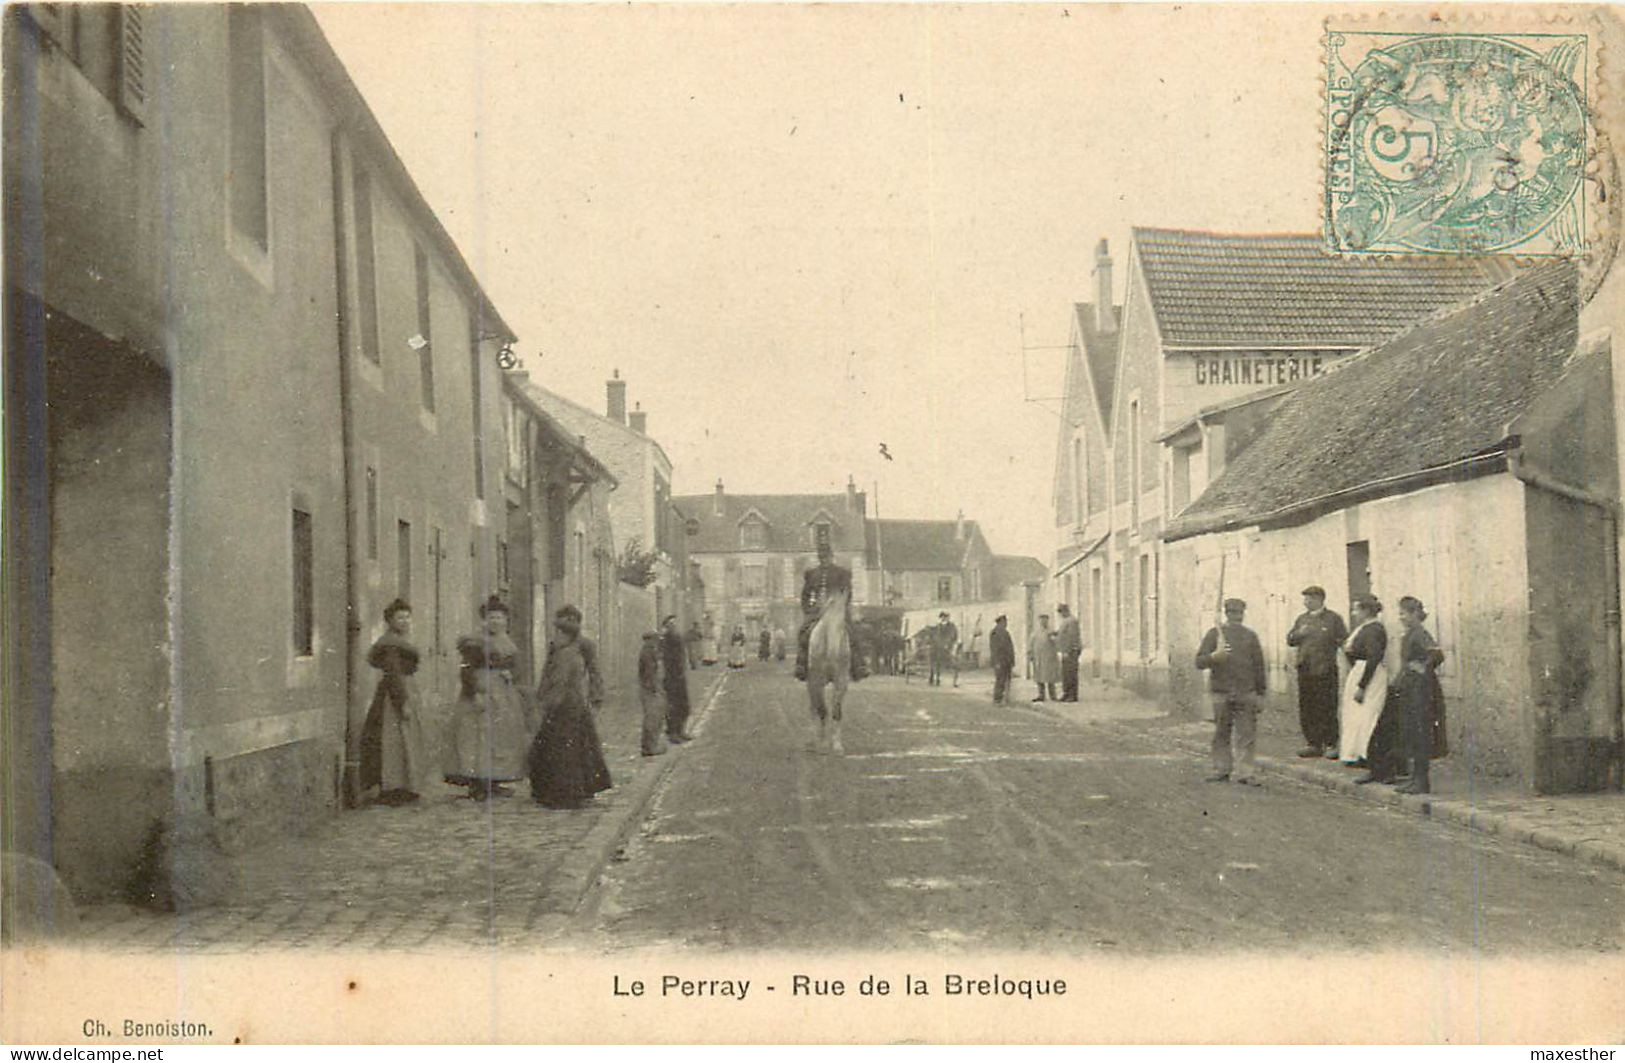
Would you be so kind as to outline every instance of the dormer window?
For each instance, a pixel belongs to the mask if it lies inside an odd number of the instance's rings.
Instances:
[[[757,518],[753,517],[747,519],[740,524],[740,545],[742,550],[765,550],[767,546],[767,526],[765,522]]]
[[[822,546],[832,546],[832,525],[827,521],[820,520],[811,525],[813,546],[816,552]]]

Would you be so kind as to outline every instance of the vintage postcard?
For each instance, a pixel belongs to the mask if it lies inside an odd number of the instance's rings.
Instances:
[[[1153,4],[11,4],[4,7],[5,667],[0,903],[0,1040],[61,1048],[289,1043],[912,1042],[1398,1043],[1605,1046],[1625,1038],[1625,724],[1622,713],[1619,270],[1625,29],[1610,7]]]

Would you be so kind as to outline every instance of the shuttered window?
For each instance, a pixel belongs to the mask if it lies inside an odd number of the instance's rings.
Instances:
[[[146,120],[148,98],[146,82],[146,9],[140,6],[129,5],[120,8],[120,35],[118,103],[121,110],[140,125]]]
[[[228,8],[230,127],[230,169],[227,182],[233,223],[237,231],[263,249],[269,245],[269,217],[266,144],[266,110],[261,13],[252,5],[233,5]]]
[[[312,656],[314,652],[314,574],[313,570],[314,558],[313,532],[311,514],[294,507],[292,511],[292,639],[295,656],[304,657]]]
[[[146,32],[149,9],[143,6],[96,3],[29,4],[27,10],[45,38],[65,56],[105,98],[136,124],[144,124],[147,112],[147,83]]]

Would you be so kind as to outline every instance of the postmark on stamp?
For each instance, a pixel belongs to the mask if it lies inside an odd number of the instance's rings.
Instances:
[[[1329,27],[1326,38],[1325,190],[1323,228],[1327,249],[1338,254],[1497,253],[1531,256],[1574,256],[1584,251],[1587,238],[1585,170],[1589,155],[1589,92],[1592,56],[1588,36],[1573,34],[1400,33]]]

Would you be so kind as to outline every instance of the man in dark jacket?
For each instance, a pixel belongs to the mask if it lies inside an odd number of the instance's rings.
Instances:
[[[940,685],[944,670],[951,666],[954,673],[954,687],[958,685],[957,649],[959,638],[957,627],[951,620],[949,613],[945,611],[939,613],[939,622],[932,631],[929,684]]]
[[[666,711],[659,684],[661,648],[659,632],[649,631],[644,633],[638,663],[639,693],[642,721],[640,746],[643,757],[663,754],[662,735],[666,721]]]
[[[1013,641],[1007,627],[1007,617],[1001,614],[997,617],[989,639],[990,662],[994,672],[993,700],[995,704],[1005,704],[1016,659]]]
[[[687,682],[687,660],[685,644],[675,615],[668,615],[663,621],[661,643],[662,680],[666,697],[666,715],[667,739],[675,745],[691,740],[685,728],[691,710]]]
[[[1297,669],[1300,724],[1306,743],[1298,756],[1308,758],[1325,756],[1328,750],[1335,759],[1339,746],[1337,652],[1349,633],[1341,616],[1325,607],[1326,594],[1322,586],[1310,585],[1302,591],[1305,612],[1296,620],[1286,639],[1288,645],[1297,648]]]
[[[834,563],[832,549],[828,541],[821,538],[818,543],[818,565],[805,571],[800,598],[804,621],[798,633],[798,650],[795,672],[796,679],[804,681],[807,677],[809,646],[811,633],[822,613],[824,602],[835,593],[840,592],[846,594],[847,608],[846,616],[851,663],[851,677],[854,682],[860,679],[867,673],[861,666],[860,656],[851,642],[851,612],[852,572]]]
[[[1210,671],[1210,688],[1215,715],[1215,733],[1212,745],[1213,771],[1207,781],[1225,781],[1231,777],[1233,765],[1231,744],[1233,732],[1239,763],[1235,781],[1248,785],[1257,785],[1255,756],[1257,715],[1266,686],[1264,658],[1257,635],[1242,623],[1246,606],[1243,600],[1231,598],[1224,602],[1225,620],[1223,626],[1210,629],[1204,637],[1195,659],[1195,668]]]
[[[1062,674],[1062,702],[1077,702],[1079,694],[1079,661],[1082,649],[1080,622],[1072,615],[1068,604],[1062,603],[1057,606],[1060,627],[1057,636],[1057,645],[1060,655]]]

